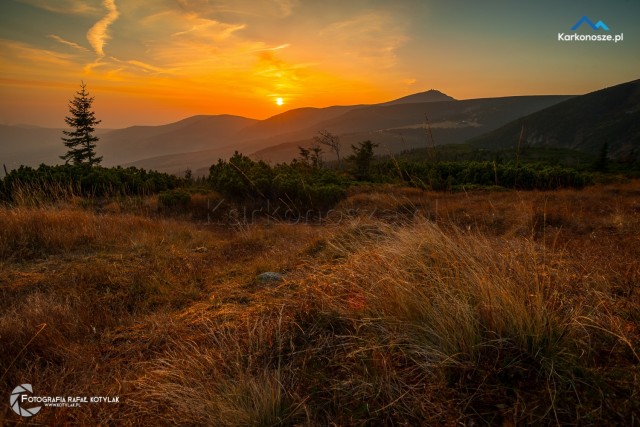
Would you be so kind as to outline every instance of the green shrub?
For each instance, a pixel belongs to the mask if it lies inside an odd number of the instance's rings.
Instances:
[[[183,186],[183,180],[172,175],[132,167],[126,168],[119,167],[107,168],[96,166],[92,167],[85,165],[61,165],[51,166],[42,164],[36,169],[30,167],[22,166],[10,172],[2,181],[0,188],[0,197],[8,201],[13,199],[16,191],[37,191],[45,198],[52,200],[59,198],[61,194],[91,197],[147,195]]]
[[[473,185],[486,187],[493,186],[499,186],[509,188],[551,190],[561,188],[581,188],[594,182],[591,174],[571,168],[537,163],[518,165],[511,163],[478,162],[474,161],[429,163],[431,162],[405,162],[398,164],[389,162],[384,166],[378,167],[379,172],[386,169],[387,174],[398,176],[398,167],[402,172],[402,179],[411,185],[438,191],[447,190],[466,185]]]
[[[188,206],[191,199],[191,195],[187,192],[183,190],[167,190],[169,191],[164,191],[159,194],[158,199],[159,207],[172,209],[179,208],[185,208]]]
[[[210,168],[209,182],[215,190],[231,200],[242,203],[269,203],[273,208],[282,207],[281,212],[288,212],[305,213],[311,210],[322,210],[329,209],[346,196],[347,182],[337,172],[313,167],[302,162],[295,161],[289,164],[280,164],[273,167],[261,161],[257,162],[237,152],[228,161],[220,160]]]

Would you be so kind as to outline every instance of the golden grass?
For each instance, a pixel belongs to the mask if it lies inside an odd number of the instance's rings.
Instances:
[[[120,405],[93,405],[64,409],[44,408],[32,421],[43,424],[184,425],[301,425],[608,424],[629,425],[639,414],[640,314],[640,184],[636,183],[592,188],[582,191],[439,194],[391,187],[354,193],[337,208],[346,213],[326,225],[271,223],[230,228],[131,214],[117,203],[98,213],[73,206],[0,209],[0,380],[7,395],[16,384],[31,383],[38,393],[52,395],[119,395]],[[265,270],[286,273],[284,282],[260,283],[255,276]],[[0,413],[3,423],[21,422],[6,404]]]

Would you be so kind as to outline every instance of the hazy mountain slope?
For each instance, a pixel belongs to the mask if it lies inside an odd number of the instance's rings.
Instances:
[[[526,96],[405,104],[368,106],[352,110],[334,119],[321,123],[315,128],[306,129],[306,135],[290,142],[284,142],[252,153],[254,157],[273,162],[281,162],[290,160],[298,155],[298,146],[307,146],[312,143],[312,136],[316,134],[318,129],[326,129],[336,134],[340,135],[345,152],[349,150],[349,146],[363,140],[369,140],[380,145],[378,152],[387,153],[425,146],[431,142],[427,140],[425,124],[425,113],[428,117],[435,143],[442,144],[460,143],[490,130],[495,129],[512,120],[570,98],[570,96]],[[331,159],[331,154],[327,153],[326,158]]]
[[[517,145],[522,128],[524,127],[523,144],[540,145],[568,148],[594,153],[600,151],[604,143],[609,143],[609,152],[613,154],[623,154],[632,148],[640,146],[640,80],[636,80],[577,97],[518,119],[492,132],[480,136],[470,141],[474,146],[482,148],[492,148],[513,147]]]
[[[99,150],[104,157],[104,164],[119,164],[128,163],[143,158],[203,150],[216,147],[226,146],[236,141],[236,135],[243,129],[250,125],[254,124],[257,120],[237,116],[225,115],[215,116],[195,116],[170,124],[159,126],[137,126],[113,131],[106,134],[101,138]]]
[[[244,140],[257,139],[265,139],[280,134],[285,134],[292,133],[334,118],[354,109],[360,106],[332,106],[324,108],[313,108],[309,107],[290,110],[258,122],[242,130],[238,135],[238,139]]]
[[[132,163],[142,159],[159,158],[169,155],[185,155],[191,152],[207,151],[216,158],[229,156],[236,149],[246,152],[257,150],[271,143],[269,139],[284,134],[290,134],[300,129],[337,116],[358,106],[336,106],[325,108],[304,108],[291,110],[262,121],[232,115],[204,116],[193,116],[177,122],[158,126],[137,126],[114,130],[97,130],[100,140],[97,147],[98,153],[104,157],[103,164],[107,166]],[[21,164],[36,166],[41,163],[53,164],[59,162],[58,156],[63,154],[65,150],[60,139],[63,130],[21,126],[1,126],[0,131],[0,158],[9,168],[16,167]],[[171,171],[184,170],[178,160],[175,167],[170,167]],[[166,160],[162,160],[157,166],[165,169]],[[148,165],[149,160],[133,164]],[[274,144],[281,140],[275,140]]]
[[[60,138],[64,136],[62,129],[20,125],[0,125],[0,171],[3,163],[9,170],[17,168],[22,165],[35,167],[43,163],[50,164],[58,164],[64,162],[58,157],[64,154],[67,150]],[[100,137],[112,130],[109,129],[105,130],[101,129],[96,131],[96,135]]]
[[[5,165],[9,169],[14,169],[21,165],[36,166],[42,163],[56,163],[63,162],[58,157],[64,154],[66,150],[61,139],[63,135],[62,129],[46,128],[33,126],[11,125],[0,125],[0,163]]]
[[[189,168],[194,172],[199,170],[205,171],[220,158],[228,158],[236,151],[244,153],[251,153],[259,149],[264,145],[259,141],[245,141],[222,147],[217,147],[206,150],[150,157],[126,163],[124,166],[133,166],[181,175]]]
[[[437,144],[461,142],[503,125],[514,119],[568,99],[568,96],[535,96],[464,100],[434,101],[438,99],[451,99],[446,95],[433,90],[401,98],[384,104],[364,106],[336,106],[324,108],[302,108],[288,111],[265,120],[256,120],[232,115],[196,116],[163,126],[137,126],[116,130],[99,130],[98,154],[104,156],[103,165],[132,165],[174,173],[181,173],[188,168],[194,170],[205,169],[218,159],[230,156],[235,150],[273,162],[289,161],[298,155],[298,145],[309,145],[319,130],[326,130],[341,135],[345,153],[349,150],[349,145],[368,139],[380,144],[379,152],[394,152],[426,145],[424,122],[427,114]],[[15,129],[0,130],[0,161],[15,164],[59,163],[58,157],[65,151],[60,140],[61,130],[35,128]],[[409,102],[416,100],[430,100],[426,102]],[[16,140],[19,144],[6,142]]]
[[[482,126],[490,127],[552,105],[567,99],[569,96],[520,96],[514,97],[476,99],[459,101],[433,102],[363,107],[346,113],[335,119],[320,124],[335,133],[373,131],[394,128],[420,125],[424,125],[426,113],[432,126],[445,121],[459,122],[458,121],[476,122]]]
[[[239,135],[240,139],[249,138],[254,139],[265,139],[280,134],[285,134],[291,137],[298,131],[307,131],[311,128],[320,130],[323,125],[332,123],[330,121],[347,113],[358,109],[372,107],[368,105],[354,105],[350,106],[335,106],[323,108],[299,108],[282,113],[259,122],[242,131]],[[455,101],[455,99],[436,90],[431,90],[407,96],[391,101],[375,105],[382,106],[387,106],[412,103],[441,102],[444,101]]]

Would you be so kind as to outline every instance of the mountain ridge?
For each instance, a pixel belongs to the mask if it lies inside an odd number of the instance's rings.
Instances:
[[[425,146],[425,118],[429,120],[436,145],[461,143],[488,130],[494,129],[511,120],[569,98],[571,95],[546,95],[544,96],[519,96],[406,104],[388,105],[377,105],[350,111],[330,122],[321,123],[322,127],[340,135],[345,147],[363,140],[369,140],[380,145],[382,152],[398,152],[403,150]],[[297,145],[307,146],[313,141],[301,138],[293,142],[286,142],[251,153],[255,158],[275,162],[288,161],[297,155]],[[271,156],[270,151],[276,150],[281,154]],[[308,128],[307,135],[313,130]]]
[[[306,107],[288,110],[262,120],[226,114],[191,116],[178,121],[157,126],[134,126],[112,130],[96,130],[100,140],[98,150],[105,166],[132,165],[174,173],[181,173],[188,168],[195,170],[205,168],[216,162],[218,158],[225,158],[237,151],[273,162],[288,161],[297,156],[297,145],[310,145],[320,129],[341,135],[345,147],[365,139],[374,139],[381,142],[384,149],[392,152],[423,145],[426,113],[438,144],[459,142],[496,128],[514,119],[568,99],[571,95],[549,95],[539,96],[484,98],[473,100],[457,100],[439,91],[432,89],[378,104],[363,104],[323,107],[325,108]],[[64,148],[60,142],[61,130],[45,129],[39,138],[8,139],[0,132],[0,162],[7,158],[10,168],[20,164],[35,166],[40,163],[60,163],[58,156],[64,153]],[[21,145],[17,154],[15,145]]]
[[[565,101],[517,119],[493,131],[472,139],[470,143],[477,148],[498,149],[515,147],[520,139],[520,133],[523,132],[523,143],[529,145],[573,149],[594,154],[599,152],[606,142],[610,154],[614,157],[623,157],[632,151],[640,149],[640,79],[631,81],[594,91]]]

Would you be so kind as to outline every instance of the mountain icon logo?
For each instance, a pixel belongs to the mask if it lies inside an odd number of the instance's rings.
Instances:
[[[599,20],[595,25],[587,16],[583,16],[572,28],[571,26],[571,30],[576,30],[584,23],[588,24],[593,30],[597,30],[602,29],[606,31],[609,31],[609,27],[601,20]]]

